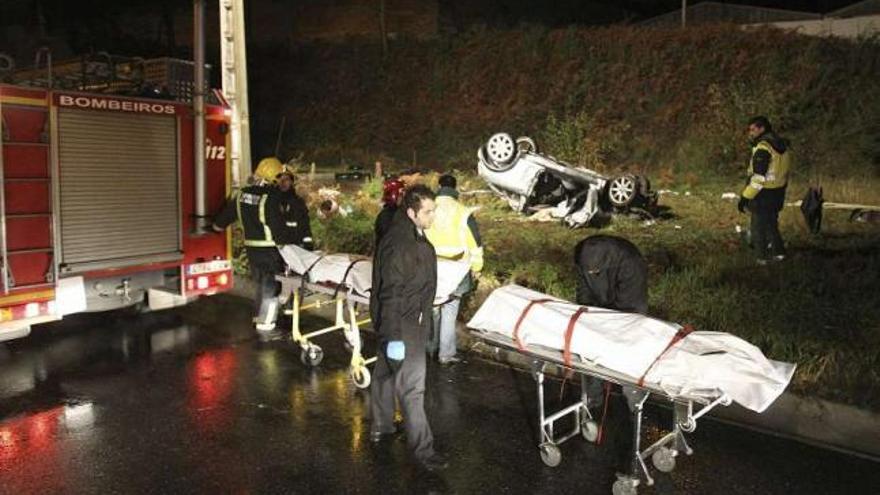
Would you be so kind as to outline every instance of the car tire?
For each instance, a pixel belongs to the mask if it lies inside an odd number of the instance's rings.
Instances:
[[[504,172],[513,167],[517,154],[517,143],[508,133],[495,133],[480,150],[482,159],[487,168],[494,172]]]
[[[630,174],[627,174],[614,177],[608,184],[607,189],[607,197],[612,206],[616,208],[625,208],[632,204],[638,193],[638,183],[636,177]]]

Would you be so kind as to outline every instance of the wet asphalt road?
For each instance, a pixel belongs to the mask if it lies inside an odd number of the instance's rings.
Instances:
[[[439,446],[451,459],[449,469],[434,476],[410,464],[403,438],[375,447],[368,440],[368,395],[354,388],[347,377],[347,357],[340,334],[320,337],[326,356],[319,369],[307,369],[300,363],[299,353],[290,342],[259,343],[252,334],[248,302],[221,295],[182,310],[141,316],[119,314],[83,315],[24,340],[0,345],[0,494],[215,493],[461,493],[608,494],[618,465],[624,411],[616,402],[611,408],[606,442],[599,447],[576,438],[562,445],[563,459],[557,469],[543,466],[536,449],[535,385],[529,374],[473,357],[451,369],[432,367],[428,377],[428,412]],[[784,494],[880,493],[880,464],[708,421],[703,421],[689,440],[696,454],[680,459],[673,474],[657,474],[655,487],[641,487],[639,493]],[[651,408],[646,421],[654,437],[668,413]],[[555,381],[548,389],[548,400],[559,400],[561,383]]]

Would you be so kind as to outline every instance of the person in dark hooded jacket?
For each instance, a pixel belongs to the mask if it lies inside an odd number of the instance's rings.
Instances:
[[[577,304],[594,306],[629,312],[646,314],[648,309],[647,281],[648,277],[647,263],[635,245],[623,238],[603,235],[595,235],[584,239],[576,245],[574,256],[578,275],[578,283],[576,293]]]
[[[576,299],[578,304],[598,307],[627,312],[647,314],[648,308],[648,267],[646,261],[637,247],[629,241],[619,237],[603,235],[595,235],[584,239],[576,245],[574,259],[578,276]],[[632,467],[632,444],[633,418],[630,414],[627,423],[622,423],[612,430],[616,432],[616,456],[621,467]],[[589,406],[599,412],[604,404],[603,387],[603,380],[589,376],[585,376]],[[622,385],[622,396],[631,412],[636,411],[638,401],[644,396],[637,388]]]

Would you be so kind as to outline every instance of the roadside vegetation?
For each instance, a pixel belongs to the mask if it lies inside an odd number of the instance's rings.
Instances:
[[[821,235],[809,235],[798,208],[786,207],[780,224],[791,255],[785,262],[758,267],[735,228],[748,229],[748,217],[736,212],[736,200],[722,199],[722,192],[739,192],[748,151],[743,130],[746,118],[765,113],[791,142],[797,161],[787,201],[800,200],[809,185],[822,185],[827,201],[880,205],[880,54],[878,38],[847,40],[814,38],[777,30],[747,31],[729,26],[650,32],[630,27],[550,30],[529,27],[507,31],[480,30],[431,42],[397,42],[383,61],[379,47],[367,44],[315,45],[274,51],[299,69],[288,78],[254,75],[257,95],[291,95],[279,105],[262,107],[288,116],[283,149],[326,167],[382,161],[392,171],[414,166],[440,171],[456,169],[463,191],[486,189],[474,174],[477,148],[495,131],[535,137],[541,149],[561,159],[606,173],[628,169],[650,176],[667,213],[655,221],[618,216],[605,226],[571,230],[560,224],[528,221],[491,194],[467,195],[465,200],[481,207],[478,216],[486,248],[486,267],[477,292],[467,301],[461,318],[468,318],[493,288],[513,282],[568,299],[574,299],[573,247],[583,237],[601,232],[631,239],[648,258],[651,270],[650,309],[655,316],[703,329],[736,334],[760,347],[770,358],[798,363],[792,391],[880,411],[880,225],[850,221],[848,211],[826,211]],[[324,220],[313,217],[313,229],[321,250],[369,254],[379,193],[378,181],[341,197],[353,213]],[[301,192],[314,198],[316,187],[303,182]]]
[[[781,217],[781,228],[789,249],[789,258],[781,263],[758,266],[735,227],[748,227],[748,217],[737,212],[735,200],[721,199],[724,192],[737,190],[739,181],[723,185],[671,186],[659,199],[667,213],[655,221],[617,215],[605,226],[571,230],[559,223],[534,221],[510,211],[505,203],[490,194],[465,195],[466,202],[481,208],[477,214],[486,249],[486,266],[477,291],[467,299],[461,318],[468,319],[493,289],[512,282],[573,301],[576,280],[573,268],[573,248],[581,238],[598,233],[623,236],[633,241],[647,257],[650,268],[650,311],[653,316],[681,323],[690,323],[698,329],[733,333],[757,345],[768,357],[799,364],[791,389],[798,393],[880,410],[880,295],[880,225],[850,221],[848,211],[827,211],[821,235],[809,234],[798,207],[787,207]],[[354,213],[311,222],[321,250],[369,254],[372,243],[373,222],[380,205],[375,185],[369,185],[343,198]],[[850,194],[866,202],[880,203],[880,189],[875,182],[869,183],[847,180],[825,181],[826,191]],[[459,175],[463,191],[482,190],[482,180],[470,174]],[[792,183],[791,191],[798,191],[803,184]]]

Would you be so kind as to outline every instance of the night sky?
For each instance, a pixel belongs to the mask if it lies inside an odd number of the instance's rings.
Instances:
[[[191,18],[191,2],[184,0],[92,0],[82,1],[60,0],[0,0],[0,52],[10,53],[30,49],[30,45],[45,44],[48,38],[74,54],[104,50],[121,54],[185,56],[189,40],[173,31]],[[458,30],[476,24],[505,28],[527,23],[556,27],[568,25],[591,25],[638,21],[680,8],[681,0],[439,0],[440,16],[454,17]],[[852,4],[856,0],[750,0],[752,1],[725,2],[824,13]],[[247,0],[248,14],[263,8],[284,9],[287,4],[292,8],[322,0]],[[217,0],[206,0],[209,12],[216,9]],[[249,42],[260,42],[250,27]],[[137,19],[149,16],[154,22],[141,24]],[[690,0],[690,6],[700,2]],[[387,4],[393,4],[394,0],[386,0]]]

